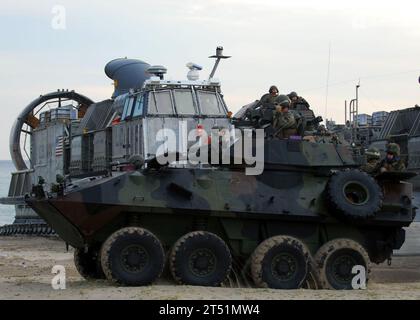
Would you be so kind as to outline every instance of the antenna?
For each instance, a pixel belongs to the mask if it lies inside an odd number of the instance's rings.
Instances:
[[[230,56],[224,56],[223,53],[223,48],[222,46],[218,46],[216,50],[216,55],[211,56],[208,58],[212,58],[216,59],[215,64],[209,77],[209,79],[211,79],[213,78],[215,74],[221,59],[227,59],[232,57]]]
[[[330,41],[329,46],[328,60],[327,75],[326,91],[325,106],[325,118],[327,119],[328,102],[329,90],[330,73],[331,57],[331,43]]]
[[[345,100],[345,124],[347,127],[347,100]]]
[[[349,109],[349,118],[351,125],[352,131],[351,129],[352,135],[352,139],[351,137],[352,142],[356,142],[354,141],[357,140],[358,122],[358,117],[359,97],[359,89],[361,85],[360,84],[360,80],[359,78],[359,82],[356,86],[356,98],[351,100],[350,102]]]

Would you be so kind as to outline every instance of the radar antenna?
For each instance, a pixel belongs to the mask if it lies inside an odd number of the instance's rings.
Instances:
[[[209,77],[209,79],[211,79],[213,78],[215,74],[221,59],[227,59],[232,57],[230,56],[224,56],[223,53],[223,47],[219,46],[216,50],[216,55],[215,55],[208,57],[211,58],[216,59],[215,64]]]

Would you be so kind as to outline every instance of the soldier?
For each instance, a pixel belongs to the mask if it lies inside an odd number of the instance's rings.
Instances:
[[[310,106],[308,102],[303,98],[299,96],[298,95],[296,92],[291,92],[288,96],[291,101],[291,106],[289,107],[293,110],[295,109],[302,110],[310,110]]]
[[[370,148],[365,152],[366,158],[366,164],[364,164],[361,168],[361,170],[366,172],[367,173],[372,175],[376,175],[378,172],[380,168],[381,164],[380,157],[380,153],[378,149],[376,148]]]
[[[276,104],[277,100],[279,96],[279,91],[277,87],[273,85],[273,86],[270,87],[269,92],[261,97],[260,101],[263,105],[264,107],[264,104],[272,104],[272,105]]]
[[[319,125],[317,129],[317,134],[321,136],[326,136],[328,134],[328,130],[326,129],[325,125],[321,124],[323,125]]]
[[[386,156],[384,160],[382,160],[380,167],[380,172],[400,172],[405,170],[405,166],[403,162],[400,157],[400,148],[398,144],[394,143],[389,143],[387,146],[387,152]]]
[[[275,131],[276,136],[282,139],[286,139],[293,135],[297,135],[297,122],[294,113],[289,110],[290,100],[285,96],[280,96],[279,102],[275,113],[273,123],[273,127]]]

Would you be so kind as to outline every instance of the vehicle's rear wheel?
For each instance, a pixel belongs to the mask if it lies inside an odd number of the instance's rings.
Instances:
[[[197,231],[185,235],[178,240],[173,247],[170,257],[170,269],[173,276],[176,281],[181,284],[204,286],[220,286],[225,280],[229,274],[231,269],[232,259],[231,254],[226,244],[221,238],[214,234],[202,231]]]
[[[108,238],[102,246],[101,255],[101,262],[106,278],[122,285],[131,286],[141,286],[153,283],[161,274],[163,270],[165,261],[165,255],[161,244],[157,237],[150,232],[142,228],[134,227],[128,227],[117,231]]]
[[[255,284],[259,287],[278,289],[296,289],[301,287],[307,278],[310,267],[310,253],[306,246],[299,240],[295,238],[287,236],[276,236],[266,240],[259,245],[254,252],[251,259],[251,273]]]
[[[84,248],[76,248],[74,252],[74,262],[77,270],[82,277],[88,280],[101,279],[105,279],[105,275],[102,269],[99,253],[99,249],[95,248],[89,248],[86,252]]]
[[[367,284],[368,277],[370,270],[370,262],[368,254],[364,248],[358,243],[349,239],[335,239],[323,245],[316,254],[315,259],[315,266],[319,283],[321,288],[326,289],[348,290],[353,289],[352,280],[357,275],[352,273],[354,266],[361,266],[364,268]]]

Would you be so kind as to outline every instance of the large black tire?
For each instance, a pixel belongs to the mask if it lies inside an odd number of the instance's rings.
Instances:
[[[287,236],[276,236],[266,240],[259,245],[254,252],[251,259],[251,272],[254,282],[258,287],[278,289],[297,289],[301,287],[307,278],[310,267],[310,253],[306,246],[299,240],[295,238]]]
[[[339,171],[333,174],[327,186],[327,200],[332,212],[337,214],[341,217],[350,220],[360,220],[372,218],[381,209],[383,196],[381,189],[374,179],[364,172],[356,170],[349,170],[347,171]]]
[[[202,231],[196,231],[185,235],[178,240],[173,247],[170,257],[170,269],[173,277],[178,283],[182,284],[202,286],[220,286],[226,279],[231,271],[232,259],[230,251],[226,244],[221,238],[214,234]]]
[[[81,276],[87,280],[105,279],[105,275],[102,269],[100,258],[99,253],[100,255],[99,249],[93,248],[88,248],[87,253],[84,248],[76,248],[74,252],[74,262],[77,270]]]
[[[165,258],[165,254],[161,244],[157,237],[150,232],[142,228],[134,227],[129,227],[118,230],[107,239],[104,243],[101,250],[101,259],[102,267],[107,279],[122,285],[129,286],[142,286],[151,284],[161,275],[164,268]]]
[[[364,267],[366,272],[366,283],[367,283],[370,271],[370,261],[367,251],[358,243],[349,239],[335,239],[324,244],[317,252],[315,258],[315,269],[317,276],[318,283],[322,289],[348,290],[353,289],[352,280],[356,274],[352,274],[352,270],[354,266],[359,265]]]

